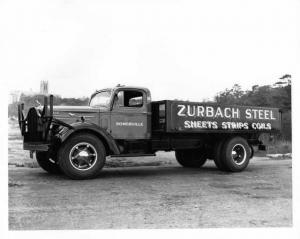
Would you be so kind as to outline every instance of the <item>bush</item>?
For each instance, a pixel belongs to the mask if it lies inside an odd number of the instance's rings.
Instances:
[[[292,145],[291,141],[282,140],[278,140],[276,138],[272,143],[268,145],[266,154],[282,154],[291,153],[292,151]]]

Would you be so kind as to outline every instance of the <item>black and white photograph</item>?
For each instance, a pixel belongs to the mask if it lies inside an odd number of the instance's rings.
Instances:
[[[27,233],[38,233],[45,238],[74,236],[87,235],[109,236],[114,233],[121,237],[133,231],[137,237],[168,235],[174,237],[205,237],[258,238],[298,238],[300,220],[297,199],[299,199],[299,167],[297,163],[297,100],[300,63],[300,1],[242,0],[187,1],[151,0],[109,1],[49,0],[35,1],[0,1],[0,73],[2,97],[1,147],[5,153],[2,159],[3,206],[3,229],[7,238],[18,238]]]

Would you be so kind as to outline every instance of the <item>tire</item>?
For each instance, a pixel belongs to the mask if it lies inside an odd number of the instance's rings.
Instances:
[[[242,171],[248,166],[251,154],[251,149],[248,143],[244,138],[237,136],[238,137],[233,137],[226,140],[222,148],[222,161],[228,171],[234,172],[238,172]]]
[[[250,158],[251,160],[254,156],[254,150],[253,146],[250,146],[251,154],[250,153]]]
[[[228,171],[228,169],[222,159],[223,155],[222,156],[222,151],[224,144],[226,140],[226,138],[225,138],[216,142],[216,143],[214,147],[214,154],[213,152],[214,158],[213,156],[214,162],[215,164],[218,169],[222,171]]]
[[[176,150],[175,153],[176,159],[178,163],[184,167],[197,168],[199,168],[203,166],[207,160],[207,158],[206,153],[204,153],[197,149],[192,149],[187,150]]]
[[[72,136],[63,144],[58,153],[59,165],[61,169],[65,175],[72,179],[89,179],[97,177],[100,173],[105,163],[106,157],[105,147],[101,141],[94,135],[87,133],[83,133],[81,134],[77,134]]]
[[[61,174],[61,171],[58,165],[55,161],[51,159],[48,152],[41,151],[37,151],[36,154],[36,158],[37,162],[41,168],[48,172],[48,173],[53,174]]]

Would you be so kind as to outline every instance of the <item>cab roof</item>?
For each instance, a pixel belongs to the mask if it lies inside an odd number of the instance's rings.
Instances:
[[[112,88],[106,88],[98,90],[95,91],[92,95],[92,96],[102,91],[113,91],[122,89],[126,90],[124,89],[131,90],[142,90],[146,92],[148,94],[150,94],[150,92],[148,88],[136,86],[128,86],[122,85],[118,85]]]

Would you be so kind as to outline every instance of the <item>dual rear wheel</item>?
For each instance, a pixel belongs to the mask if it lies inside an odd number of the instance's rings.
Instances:
[[[206,153],[199,149],[190,149],[188,150],[176,150],[175,153],[176,158],[179,164],[183,166],[184,167],[199,168],[203,166],[207,160],[207,156]]]
[[[242,171],[249,165],[249,161],[253,154],[251,148],[246,140],[241,137],[238,136],[234,137],[218,140],[213,149],[213,158],[217,168],[223,171],[238,172]],[[208,156],[206,152],[199,149],[192,149],[188,150],[177,150],[175,154],[177,159],[178,163],[185,167],[200,167],[204,165],[206,161]]]
[[[223,171],[238,172],[242,171],[248,166],[250,159],[253,155],[252,149],[249,145],[246,139],[241,137],[237,136],[232,138],[223,139],[217,142],[214,149],[214,161],[216,165],[219,169]]]

